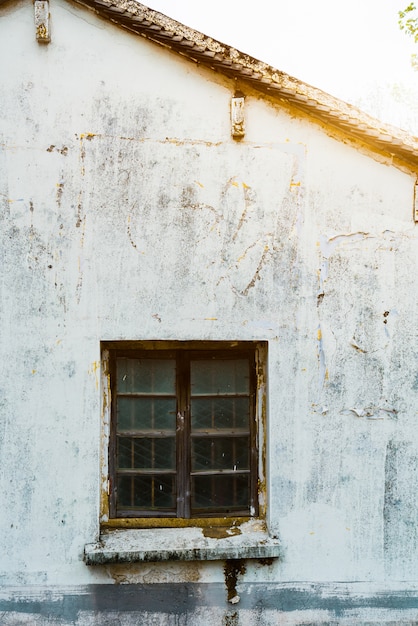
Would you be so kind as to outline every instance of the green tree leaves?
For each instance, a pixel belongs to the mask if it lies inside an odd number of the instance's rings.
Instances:
[[[412,2],[402,11],[398,11],[398,22],[400,29],[404,31],[407,35],[412,37],[415,43],[418,43],[418,11],[416,6],[414,2]],[[413,54],[411,60],[413,68],[418,71],[418,54]]]

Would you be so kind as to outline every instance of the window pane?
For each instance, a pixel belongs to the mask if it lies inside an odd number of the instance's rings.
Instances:
[[[191,361],[191,391],[192,395],[201,394],[211,395],[224,394],[248,393],[249,389],[249,361],[246,359],[213,359],[209,360],[199,360]]]
[[[156,398],[118,397],[117,402],[117,410],[118,432],[126,430],[168,430],[174,432],[176,424],[176,402],[175,398]]]
[[[133,508],[147,510],[159,509],[170,510],[175,509],[176,501],[175,480],[175,476],[160,476],[119,476],[117,481],[118,489],[118,509],[126,509]]]
[[[192,476],[192,487],[191,502],[192,512],[198,509],[203,509],[209,511],[215,509],[225,513],[237,509],[247,509],[249,500],[249,474],[233,476],[229,475],[207,476]]]
[[[138,438],[118,437],[117,464],[118,469],[175,469],[175,437],[163,438]]]
[[[249,469],[249,437],[223,438],[201,437],[193,438],[191,442],[192,446],[191,459],[192,471],[207,470],[220,470],[224,469],[233,470]]]
[[[214,428],[219,429],[248,428],[249,424],[249,397],[243,397],[236,398],[232,397],[217,397],[215,398],[193,398],[191,401],[191,424],[192,430]]]
[[[131,358],[119,357],[117,360],[117,388],[119,393],[148,393],[175,394],[175,359],[135,359]]]
[[[109,348],[112,398],[110,457],[111,478],[110,513],[112,517],[198,516],[250,515],[250,505],[256,500],[255,487],[257,483],[255,456],[252,452],[255,434],[253,430],[255,361],[254,351],[250,344],[211,344],[203,342],[151,342],[147,344],[121,342],[120,347],[113,342]],[[184,428],[177,416],[177,411],[184,415]]]

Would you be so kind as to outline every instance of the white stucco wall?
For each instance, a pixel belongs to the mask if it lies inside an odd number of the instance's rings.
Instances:
[[[252,96],[246,97],[247,135],[240,143],[230,137],[229,108],[235,85],[61,0],[51,6],[52,43],[36,44],[31,3],[14,3],[0,7],[0,188],[2,248],[0,334],[1,355],[0,486],[4,504],[0,512],[3,542],[0,564],[1,580],[9,584],[86,584],[90,582],[223,581],[222,563],[173,564],[87,568],[82,559],[84,544],[94,541],[98,533],[101,429],[100,341],[120,339],[194,339],[265,340],[269,341],[268,488],[270,528],[282,538],[284,559],[269,567],[248,563],[246,581],[417,581],[418,545],[416,529],[418,381],[416,371],[418,313],[414,283],[418,265],[416,228],[412,220],[413,176],[329,136],[318,126]]]

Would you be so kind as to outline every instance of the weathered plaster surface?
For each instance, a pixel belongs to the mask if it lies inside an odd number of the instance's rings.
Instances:
[[[4,625],[42,625],[57,624],[83,626],[96,626],[120,624],[126,626],[142,623],[166,626],[200,624],[217,624],[239,626],[274,626],[279,623],[294,626],[328,624],[367,626],[371,624],[415,624],[418,616],[416,589],[400,590],[396,585],[377,590],[371,585],[338,583],[333,585],[309,584],[238,584],[240,599],[239,605],[226,603],[224,587],[216,583],[208,584],[196,583],[178,584],[149,582],[145,583],[114,585],[94,585],[61,589],[33,587],[27,587],[24,599],[16,600],[17,588],[0,591],[0,610]]]
[[[269,529],[282,540],[283,557],[270,566],[249,563],[239,582],[248,592],[259,584],[269,598],[269,586],[290,581],[366,581],[365,601],[345,609],[358,611],[356,624],[399,620],[397,609],[369,600],[400,580],[399,593],[416,599],[418,559],[416,496],[418,484],[417,393],[417,309],[414,283],[418,265],[416,233],[412,212],[415,177],[326,136],[318,127],[247,94],[246,101],[246,136],[238,143],[231,138],[230,101],[236,86],[97,18],[80,7],[57,0],[52,10],[53,40],[41,47],[34,38],[33,7],[22,4],[4,8],[0,21],[0,80],[1,352],[0,488],[5,504],[0,513],[3,541],[0,563],[0,581],[22,591],[26,585],[62,585],[64,597],[72,586],[119,582],[169,582],[161,565],[87,567],[83,560],[84,545],[97,541],[99,526],[101,423],[100,341],[122,339],[268,340],[267,492]],[[223,562],[174,567],[172,583],[196,582],[223,586]],[[329,606],[319,606],[308,584],[313,613],[293,613],[284,624],[333,622],[345,591],[338,587]],[[262,619],[254,606],[240,614],[240,624],[273,623],[282,607],[266,605]],[[416,619],[416,600],[401,605],[403,620]],[[231,607],[223,608],[218,623],[235,623]],[[98,623],[88,607],[81,623]],[[337,623],[354,623],[346,612]],[[160,615],[155,623],[175,623]],[[85,597],[95,597],[91,586]]]

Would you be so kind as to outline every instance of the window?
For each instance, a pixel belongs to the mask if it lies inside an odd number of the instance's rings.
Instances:
[[[265,462],[267,342],[189,341],[109,341],[102,343],[103,430],[100,532],[95,542],[85,544],[84,559],[86,564],[205,560],[268,559],[280,557],[281,549],[278,537],[270,534],[268,527]]]
[[[258,494],[259,456],[256,396],[259,369],[258,344],[251,342],[116,342],[106,345],[112,404],[109,447],[109,515],[110,519],[149,518],[179,518],[183,519],[253,517],[259,514]]]

